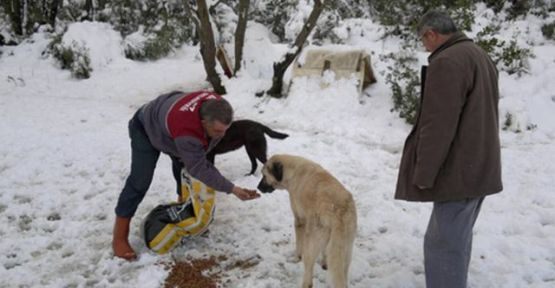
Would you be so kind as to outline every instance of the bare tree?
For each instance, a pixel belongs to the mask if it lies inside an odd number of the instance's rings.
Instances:
[[[245,36],[248,18],[248,14],[250,2],[250,0],[239,0],[238,9],[237,9],[239,17],[235,34],[235,56],[234,75],[240,70],[241,66]]]
[[[281,62],[276,62],[273,64],[274,74],[272,81],[272,86],[266,93],[273,97],[280,98],[282,97],[283,81],[283,77],[287,69],[294,60],[301,52],[305,42],[308,37],[315,26],[318,19],[324,8],[323,4],[321,0],[315,0],[314,6],[300,33],[297,37],[292,47],[287,51],[295,51],[293,52],[287,52]]]
[[[184,4],[187,12],[195,24],[199,35],[200,43],[200,50],[203,60],[204,67],[207,74],[207,79],[212,85],[216,93],[221,94],[226,94],[226,88],[222,85],[220,77],[216,70],[216,49],[214,41],[214,36],[210,20],[208,8],[205,0],[196,0],[197,8],[195,11],[188,0],[184,0]]]

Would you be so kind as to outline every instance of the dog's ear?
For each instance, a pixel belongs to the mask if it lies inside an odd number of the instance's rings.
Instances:
[[[274,162],[271,170],[272,174],[277,181],[282,181],[283,175],[283,167],[282,163],[278,162]]]

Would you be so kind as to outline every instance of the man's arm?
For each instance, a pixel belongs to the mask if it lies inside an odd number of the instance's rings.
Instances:
[[[175,139],[175,141],[180,158],[184,165],[190,175],[216,190],[231,193],[234,187],[233,183],[228,180],[220,174],[220,173],[206,158],[205,152],[200,141],[192,137],[182,136]]]
[[[196,139],[192,137],[183,136],[177,138],[175,140],[180,157],[185,167],[190,175],[216,190],[234,194],[235,196],[244,201],[254,199],[261,196],[254,190],[246,189],[236,186],[231,182],[221,175],[219,171],[206,158],[205,152],[201,143]]]

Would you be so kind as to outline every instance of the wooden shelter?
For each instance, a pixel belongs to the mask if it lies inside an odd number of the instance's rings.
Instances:
[[[298,57],[295,61],[292,72],[292,79],[299,77],[321,77],[325,71],[330,70],[335,73],[335,79],[355,77],[358,81],[358,89],[360,94],[368,86],[376,82],[373,70],[372,71],[370,57],[364,50],[355,50],[341,51],[321,49],[314,49],[306,52],[303,63],[300,62]],[[321,84],[325,87],[325,82]]]

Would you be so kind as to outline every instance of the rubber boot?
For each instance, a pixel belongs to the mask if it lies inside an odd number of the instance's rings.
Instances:
[[[137,257],[134,251],[131,247],[128,241],[128,238],[130,227],[131,218],[127,218],[116,216],[113,233],[113,238],[112,245],[113,251],[115,256],[129,261],[131,260],[135,260]]]

